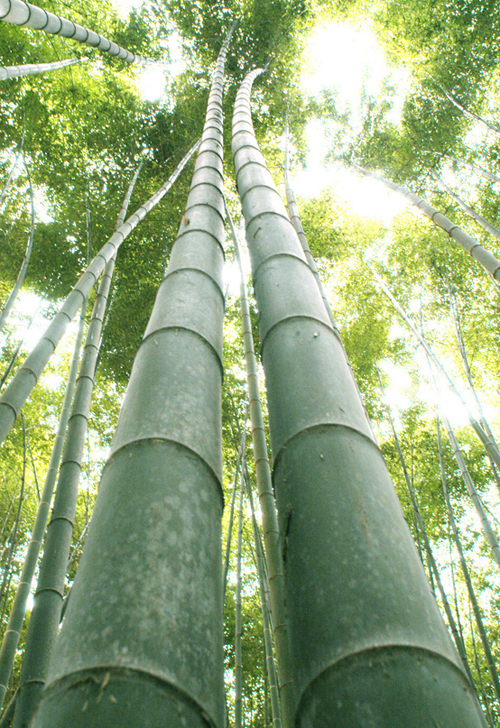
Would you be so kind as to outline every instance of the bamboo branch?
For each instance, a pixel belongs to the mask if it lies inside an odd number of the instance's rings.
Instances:
[[[78,63],[86,61],[87,59],[73,58],[51,63],[43,63],[8,66],[0,66],[0,81],[6,80],[11,78],[39,74],[52,71]],[[0,205],[2,201],[0,197]]]

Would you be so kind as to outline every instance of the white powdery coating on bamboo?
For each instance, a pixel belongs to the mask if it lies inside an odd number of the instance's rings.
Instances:
[[[93,31],[83,27],[75,23],[22,0],[0,0],[0,20],[22,26],[26,26],[80,42],[108,53],[130,63],[137,63],[142,64],[146,63],[145,59],[121,47]]]

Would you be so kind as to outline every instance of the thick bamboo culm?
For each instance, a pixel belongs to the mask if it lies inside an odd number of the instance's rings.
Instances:
[[[60,69],[81,62],[86,59],[73,58],[51,63],[41,63],[10,66],[0,66],[0,81],[30,75],[40,74]]]
[[[79,25],[72,21],[54,14],[22,0],[0,0],[0,20],[21,26],[27,26],[53,35],[57,35],[80,42],[116,57],[129,63],[145,63],[144,59],[112,42],[95,32]]]
[[[188,152],[164,185],[143,205],[124,222],[118,228],[92,261],[77,283],[37,344],[22,365],[0,399],[0,444],[4,441],[14,422],[70,323],[94,286],[105,267],[111,258],[115,257],[120,246],[147,214],[163,197],[170,188],[200,144],[199,140]]]
[[[166,276],[161,282],[146,333],[135,359],[108,460],[103,471],[98,496],[62,628],[52,658],[46,686],[30,728],[124,728],[143,728],[146,714],[151,725],[167,725],[171,728],[221,728],[224,722],[221,523],[222,509],[222,445],[221,414],[223,291],[222,276],[224,234],[222,116],[223,73],[230,33],[218,58],[208,102],[206,120],[186,208],[174,246]]]
[[[261,353],[266,379],[275,486],[285,570],[285,592],[297,702],[291,725],[329,728],[333,725],[358,726],[366,722],[366,715],[376,714],[382,724],[418,728],[431,723],[467,728],[485,725],[481,710],[436,604],[379,449],[368,426],[341,347],[329,319],[315,279],[256,142],[250,112],[250,92],[257,70],[247,76],[236,98],[233,121],[233,153],[251,257],[255,294],[260,314]]]

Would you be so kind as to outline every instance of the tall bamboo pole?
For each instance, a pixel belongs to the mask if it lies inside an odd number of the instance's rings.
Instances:
[[[67,384],[59,421],[45,480],[32,531],[30,541],[6,630],[4,634],[0,651],[0,706],[2,705],[11,673],[24,619],[27,604],[44,534],[59,466],[70,410],[77,373],[84,331],[86,306],[83,306],[74,347]]]
[[[495,125],[474,112],[472,112],[459,103],[457,99],[448,91],[433,79],[431,78],[433,82],[441,91],[448,100],[466,116],[472,120],[481,124],[487,129],[500,136],[500,129]]]
[[[281,728],[281,724],[279,693],[277,674],[274,659],[271,635],[271,621],[266,590],[266,582],[267,576],[265,566],[265,561],[256,517],[250,480],[248,476],[247,465],[245,461],[243,473],[248,497],[251,509],[251,513],[254,537],[261,606],[263,625],[264,647],[266,662],[266,668],[271,700],[272,723],[274,728]]]
[[[4,440],[26,400],[35,386],[39,377],[65,332],[69,324],[83,304],[110,259],[115,257],[120,246],[147,214],[163,197],[170,188],[200,144],[198,141],[188,152],[164,185],[143,205],[115,230],[108,242],[101,248],[77,283],[35,347],[20,368],[0,399],[0,445]]]
[[[72,21],[45,10],[22,0],[0,0],[0,20],[22,26],[27,26],[53,35],[57,35],[83,43],[130,63],[145,63],[144,59],[112,42],[95,32],[79,25]]]
[[[46,543],[27,636],[15,714],[15,725],[27,725],[45,681],[50,657],[60,621],[66,573],[73,528],[89,413],[94,384],[103,323],[115,262],[113,256],[106,266],[100,282],[89,325],[76,385],[74,402],[69,420],[52,516],[47,529]],[[117,220],[117,229],[123,222],[131,195],[142,166],[142,160],[129,186]],[[88,257],[90,258],[91,237],[90,232],[90,211],[87,204]],[[17,622],[23,622],[20,614]]]
[[[500,682],[482,618],[481,610],[476,597],[465,558],[461,541],[457,525],[453,513],[447,486],[447,480],[444,465],[440,432],[439,419],[437,419],[437,427],[438,449],[442,486],[449,520],[452,530],[454,542],[459,556],[460,564],[473,610],[476,622],[481,639],[485,656],[493,687],[497,700],[500,700]]]
[[[298,702],[292,725],[326,728],[337,725],[358,727],[368,723],[415,728],[433,724],[469,728],[486,724],[432,594],[380,452],[368,426],[341,347],[332,328],[316,283],[256,142],[250,112],[251,85],[259,70],[248,75],[236,97],[233,127],[233,151],[251,255],[255,294],[260,313],[261,348],[266,381],[281,543],[284,556],[286,601]]]
[[[0,193],[0,207],[9,189],[15,171],[18,163],[23,153],[25,137],[25,122],[24,111],[23,113],[22,132],[20,145],[13,164],[10,170],[4,185]]]
[[[51,63],[43,63],[8,66],[0,66],[0,81],[6,80],[11,78],[39,74],[61,69],[61,68],[81,62],[88,59],[73,58]]]
[[[241,640],[242,636],[241,611],[241,593],[242,595],[241,579],[242,543],[243,521],[243,476],[240,475],[239,501],[238,518],[237,542],[236,563],[236,585],[235,608],[235,720],[234,722],[235,728],[242,728],[242,645]]]
[[[240,294],[241,312],[250,415],[255,462],[256,478],[263,526],[266,560],[268,567],[271,598],[272,623],[277,656],[284,728],[291,728],[295,702],[284,591],[284,571],[279,539],[279,530],[266,439],[258,381],[257,369],[248,298],[242,262],[240,245],[231,216],[226,205],[226,211],[235,248],[240,272]]]
[[[471,163],[467,161],[458,159],[445,154],[434,152],[434,154],[442,158],[455,162],[460,165],[464,166],[473,171],[485,177],[493,182],[500,182],[500,178],[498,175],[494,174],[480,166]]]
[[[390,301],[409,329],[423,348],[427,356],[440,374],[449,390],[461,403],[468,418],[470,424],[483,444],[488,455],[495,464],[500,468],[500,451],[494,439],[487,434],[478,420],[474,415],[463,398],[449,375],[442,365],[429,345],[419,332],[393,295],[384,280],[369,266],[373,275],[380,285],[383,291]]]
[[[435,225],[443,230],[476,260],[481,264],[484,269],[494,280],[497,285],[500,280],[500,261],[495,257],[476,240],[469,235],[457,225],[419,196],[399,185],[359,166],[351,161],[352,166],[360,172],[380,182],[390,189],[399,193],[411,202],[427,216]]]
[[[222,99],[224,63],[230,38],[228,34],[218,59],[208,104],[206,120],[187,205],[173,249],[167,274],[161,283],[145,335],[136,357],[107,463],[104,468],[97,500],[65,618],[53,655],[45,689],[30,728],[144,728],[145,721],[174,728],[222,728],[224,718],[223,669],[221,521],[222,507],[221,407],[223,294],[222,273],[224,232],[222,136]]]
[[[243,455],[246,445],[246,422],[245,422],[241,435],[239,447],[238,448],[236,464],[232,490],[231,495],[230,510],[226,543],[223,573],[223,598],[225,599],[227,584],[227,578],[229,567],[231,542],[232,536],[234,513],[238,481],[239,481],[241,464]]]

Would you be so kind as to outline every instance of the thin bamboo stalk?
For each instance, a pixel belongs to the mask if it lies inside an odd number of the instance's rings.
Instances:
[[[25,123],[24,112],[23,114],[22,133],[21,138],[21,142],[13,164],[10,170],[6,181],[0,193],[0,206],[2,205],[9,188],[12,181],[15,170],[23,152],[24,147],[25,135]]]
[[[168,191],[200,144],[199,140],[188,152],[164,185],[142,206],[121,225],[96,255],[67,298],[38,343],[20,368],[0,399],[0,444],[5,439],[22,407],[36,384],[40,375],[76,313],[81,307],[109,260],[115,256],[121,244]]]
[[[435,225],[443,230],[476,260],[493,279],[497,285],[500,280],[500,261],[494,256],[477,241],[422,198],[403,187],[374,173],[364,169],[352,161],[352,166],[363,174],[380,182],[390,189],[397,192],[409,200],[429,218]]]
[[[449,520],[452,530],[454,542],[459,556],[460,564],[464,578],[470,601],[472,605],[476,622],[481,639],[485,656],[493,687],[497,700],[500,700],[500,682],[482,618],[481,610],[477,600],[470,575],[465,558],[463,549],[457,525],[453,513],[447,485],[447,480],[444,465],[440,432],[439,419],[437,419],[437,433],[438,451],[442,486]]]
[[[298,698],[291,725],[313,725],[318,728],[364,724],[367,715],[382,715],[385,725],[420,726],[433,723],[465,728],[486,724],[433,596],[378,447],[374,441],[337,338],[333,331],[314,277],[255,140],[250,112],[250,92],[257,70],[247,76],[236,98],[233,125],[233,152],[251,256],[255,293],[260,315],[261,348],[267,388],[270,429],[274,463],[273,481],[276,493],[285,572],[286,604],[293,658],[292,667]]]
[[[136,357],[80,561],[69,604],[51,662],[49,675],[30,728],[66,728],[82,722],[95,728],[143,728],[145,714],[151,724],[196,728],[221,727],[224,721],[221,539],[222,493],[221,411],[223,298],[222,277],[224,230],[222,190],[222,101],[224,65],[230,34],[221,49],[209,98],[206,120],[188,201],[166,275],[160,285],[150,321]]]
[[[0,728],[8,728],[11,724],[14,715],[15,707],[17,696],[17,691],[10,701],[1,718],[0,723]]]
[[[492,131],[496,134],[500,135],[500,129],[496,125],[464,107],[451,93],[433,79],[432,80],[434,83],[441,91],[448,100],[467,117],[483,125],[490,131]]]
[[[241,641],[242,631],[241,618],[242,614],[241,593],[242,592],[241,579],[242,545],[243,519],[243,478],[240,474],[239,502],[237,542],[236,565],[236,584],[235,607],[235,728],[242,728],[242,646]]]
[[[66,439],[62,456],[52,515],[47,528],[44,552],[27,635],[14,722],[15,727],[27,725],[35,708],[44,685],[60,620],[69,555],[74,523],[88,421],[95,378],[102,328],[115,262],[115,256],[108,262],[101,278],[88,329],[76,383],[72,410],[68,421]],[[138,174],[136,172],[130,185],[118,218],[117,226],[123,221]],[[90,257],[91,238],[90,229],[90,210],[87,203],[88,256]]]
[[[22,26],[27,26],[53,35],[57,35],[83,43],[130,63],[145,63],[143,58],[121,47],[93,31],[83,27],[71,21],[22,0],[0,0],[0,20]]]
[[[271,635],[271,621],[266,590],[266,580],[265,559],[261,541],[260,534],[256,518],[252,492],[246,461],[244,461],[243,476],[250,505],[254,537],[254,541],[260,594],[263,625],[264,647],[266,662],[267,675],[271,700],[272,724],[274,728],[281,728],[281,722],[278,681],[274,659]]]
[[[291,727],[291,722],[294,709],[294,688],[291,675],[291,663],[287,621],[285,611],[284,582],[284,571],[279,541],[279,530],[262,411],[248,297],[245,281],[239,242],[232,219],[226,204],[226,211],[235,248],[240,272],[240,295],[241,311],[249,403],[256,476],[264,535],[266,561],[268,567],[272,609],[273,632],[276,648],[283,715],[282,719],[285,728]]]
[[[475,665],[483,701],[483,705],[485,709],[488,722],[491,728],[495,728],[495,722],[491,712],[489,701],[486,692],[479,662],[476,642],[476,638],[474,632],[474,628],[472,622],[472,609],[470,599],[468,600],[469,612],[468,614],[469,618],[469,623],[472,645],[473,645],[474,659],[474,663]]]
[[[465,167],[485,177],[493,182],[500,182],[500,177],[478,165],[475,165],[467,161],[458,159],[445,154],[435,152],[433,153],[442,158],[447,159]]]
[[[28,241],[26,249],[19,273],[12,290],[0,314],[0,331],[3,329],[24,281],[30,259],[34,240],[35,222],[35,214],[34,197],[30,174],[24,156],[24,151],[22,154],[28,181],[30,200],[30,228],[28,236]]]
[[[229,567],[231,542],[232,536],[234,513],[235,504],[238,480],[240,475],[240,471],[243,454],[246,444],[246,422],[245,422],[241,435],[240,443],[238,448],[235,472],[231,496],[230,511],[227,534],[223,573],[223,598],[225,599],[227,584],[227,578]]]
[[[374,269],[368,266],[385,294],[389,299],[397,312],[423,348],[426,354],[437,370],[450,391],[460,402],[468,418],[470,424],[483,444],[488,455],[499,468],[500,466],[500,451],[496,443],[485,431],[480,422],[473,414],[451,378],[438,359],[431,348],[419,332],[395,298],[387,285]]]
[[[51,63],[46,63],[30,64],[11,66],[0,66],[0,81],[6,80],[11,78],[39,74],[61,69],[61,68],[83,62],[88,59],[73,58]]]
[[[441,178],[431,171],[431,175],[433,178],[459,206],[462,210],[498,240],[500,240],[500,230],[499,230],[463,200],[455,193],[451,189]]]
[[[21,348],[24,342],[24,336],[19,342],[13,354],[5,371],[0,380],[0,390],[2,389],[11,372],[19,354]],[[40,307],[38,307],[31,317],[28,324],[27,331],[31,328]]]

